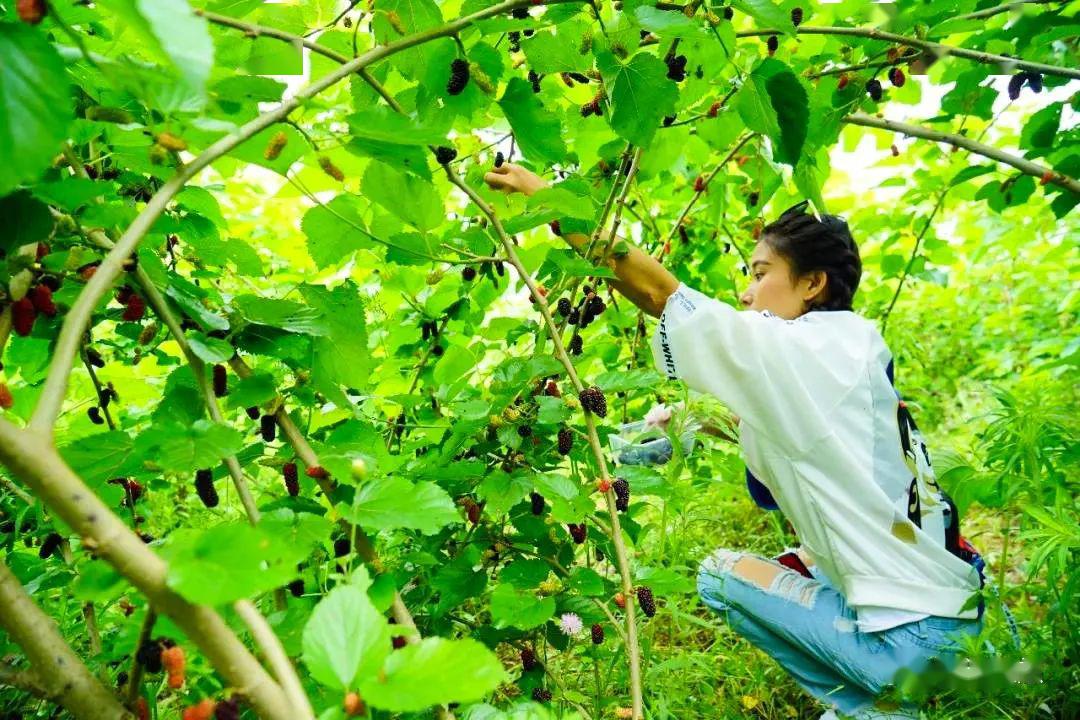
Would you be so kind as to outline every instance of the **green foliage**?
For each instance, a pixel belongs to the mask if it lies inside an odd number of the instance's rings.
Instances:
[[[486,0],[264,3],[257,0],[104,0],[90,4],[51,3],[39,26],[21,21],[13,4],[0,5],[0,267],[2,309],[41,282],[55,283],[56,318],[39,313],[29,335],[13,334],[2,348],[2,380],[13,396],[4,419],[23,426],[34,412],[61,332],[98,262],[181,171],[200,168],[152,219],[131,265],[90,313],[55,434],[63,461],[166,562],[165,583],[189,602],[214,606],[238,629],[230,604],[252,599],[281,639],[319,718],[344,718],[343,696],[358,691],[374,718],[421,717],[450,702],[464,720],[616,718],[631,705],[616,545],[596,482],[601,474],[576,392],[487,209],[491,209],[551,308],[581,282],[596,290],[608,307],[586,327],[566,326],[584,347],[572,360],[583,385],[602,388],[610,407],[595,436],[603,453],[619,422],[639,419],[655,401],[686,399],[651,364],[652,321],[605,285],[616,273],[582,259],[552,232],[589,234],[612,224],[689,285],[736,305],[755,238],[776,213],[804,198],[848,221],[865,266],[855,309],[880,323],[897,360],[897,384],[930,439],[940,480],[962,509],[965,533],[988,559],[988,639],[1006,655],[1013,641],[1002,607],[1017,614],[1024,654],[1042,660],[1045,683],[984,696],[944,694],[928,717],[1074,716],[1080,630],[1077,373],[1080,356],[1076,192],[992,159],[845,122],[856,111],[972,138],[1074,179],[1080,176],[1076,81],[1050,72],[1009,100],[1007,68],[944,54],[919,72],[932,55],[864,33],[797,32],[789,3],[750,0],[692,5],[692,16],[651,2],[523,4],[528,18],[491,14],[391,54],[386,47],[494,5]],[[649,586],[659,602],[656,617],[639,620],[646,718],[817,717],[820,711],[780,670],[700,606],[693,580],[698,561],[717,545],[774,553],[796,542],[776,515],[759,512],[744,495],[743,466],[732,443],[705,432],[664,466],[612,468],[633,486],[631,506],[619,516],[632,584]],[[77,536],[58,519],[53,499],[23,497],[18,473],[3,469],[0,490],[1,556],[79,654],[110,687],[129,666],[149,604],[130,583],[131,568],[106,564],[97,538]],[[971,20],[958,16],[990,6],[969,2],[803,4],[805,26],[878,30],[1064,68],[1076,68],[1077,8],[1035,5]],[[163,615],[154,632],[190,647],[186,688],[143,683],[163,720],[201,697],[226,698],[224,675]],[[250,133],[240,129],[352,58],[374,52],[379,59]],[[525,199],[484,186],[497,152],[540,175],[548,186]],[[184,347],[153,311],[131,322],[118,295],[146,293],[148,282],[183,331]],[[47,703],[3,685],[0,711],[46,718]],[[193,476],[210,467],[222,502],[210,510],[195,498]],[[459,95],[445,91],[453,59],[470,62],[470,81]],[[71,558],[37,556],[51,531],[68,537]],[[227,367],[227,394],[206,399],[212,371],[202,364]],[[695,400],[694,412],[726,427],[728,413]],[[280,410],[288,422],[265,440],[259,424]],[[291,496],[282,476],[286,463],[297,463],[300,493]],[[559,631],[565,612],[586,623],[581,637]],[[569,428],[575,440],[568,456],[558,454],[555,434]],[[672,79],[666,59],[686,55],[686,78]],[[237,483],[249,490],[260,517],[252,523]],[[442,145],[458,153],[444,169],[431,150]],[[903,88],[883,80],[892,66],[908,73]],[[550,705],[526,701],[540,687],[554,692]],[[521,669],[522,649],[536,650],[539,667]],[[776,54],[767,56],[765,28],[779,32]],[[879,103],[865,93],[875,77],[886,87]],[[591,623],[605,626],[604,645],[588,640]],[[572,541],[569,523],[588,527],[584,544]],[[0,657],[25,655],[4,635]],[[96,405],[108,418],[100,428],[85,413]],[[395,592],[418,626],[402,623]],[[619,197],[637,150],[636,178]],[[95,611],[95,640],[83,604]]]

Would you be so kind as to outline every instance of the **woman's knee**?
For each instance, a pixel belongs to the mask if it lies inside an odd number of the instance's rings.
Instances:
[[[697,587],[699,596],[708,604],[716,610],[729,609],[729,596],[726,590],[726,585],[736,563],[746,555],[741,552],[722,548],[716,550],[704,559],[700,564],[697,577]]]

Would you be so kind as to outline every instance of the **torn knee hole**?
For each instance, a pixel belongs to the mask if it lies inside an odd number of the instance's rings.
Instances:
[[[732,574],[741,579],[753,583],[763,590],[769,589],[777,577],[783,570],[779,567],[752,556],[743,556],[733,565]]]

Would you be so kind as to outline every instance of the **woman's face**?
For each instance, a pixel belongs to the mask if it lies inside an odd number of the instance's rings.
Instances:
[[[756,245],[750,260],[750,284],[739,298],[744,308],[759,311],[767,310],[777,316],[790,320],[797,318],[808,310],[812,300],[823,293],[827,277],[823,271],[811,272],[798,279],[793,278],[791,265],[787,258],[775,252],[768,242],[760,241]]]

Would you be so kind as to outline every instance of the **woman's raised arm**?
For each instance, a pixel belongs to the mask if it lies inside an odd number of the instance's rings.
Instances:
[[[650,316],[659,317],[665,306],[667,299],[679,286],[679,281],[658,261],[620,236],[618,240],[626,242],[628,252],[618,257],[611,255],[603,262],[616,274],[617,280],[608,280],[613,287]],[[516,164],[505,163],[485,174],[484,180],[490,187],[510,193],[519,192],[529,196],[546,187],[547,183],[534,173]],[[579,233],[565,233],[562,238],[580,253],[584,255],[590,237]],[[606,231],[594,247],[592,261],[606,247],[610,233]]]

